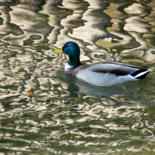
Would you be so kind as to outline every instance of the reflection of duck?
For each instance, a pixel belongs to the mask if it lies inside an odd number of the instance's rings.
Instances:
[[[141,68],[118,63],[107,63],[103,62],[90,65],[82,65],[80,61],[80,50],[78,45],[74,42],[69,42],[65,43],[62,49],[58,49],[53,52],[58,53],[63,53],[68,55],[69,59],[68,63],[65,66],[65,71],[70,74],[76,77],[77,78],[82,80],[88,83],[98,86],[109,86],[118,84],[130,81],[134,81],[145,78],[146,76],[149,72],[150,71],[145,68]]]

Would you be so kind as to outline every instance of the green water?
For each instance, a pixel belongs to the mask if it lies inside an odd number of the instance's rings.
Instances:
[[[111,87],[96,87],[75,79],[63,72],[64,65],[67,61],[66,56],[52,53],[53,49],[62,47],[64,43],[71,40],[77,42],[81,49],[81,60],[88,64],[103,61],[121,62],[141,66],[145,66],[151,68],[155,67],[155,8],[155,1],[147,0],[132,0],[128,1],[120,0],[50,0],[45,1],[32,0],[6,1],[0,1],[0,155],[27,155],[31,154],[40,155],[52,155],[56,154],[65,155],[72,155],[76,154],[85,155],[153,155],[155,151],[155,75],[153,70],[146,79],[139,81]],[[26,93],[33,88],[35,95],[31,97]]]

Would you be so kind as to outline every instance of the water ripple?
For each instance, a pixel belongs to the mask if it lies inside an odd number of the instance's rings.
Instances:
[[[64,0],[29,1],[16,2],[1,2],[0,27],[0,55],[0,137],[0,152],[11,154],[67,154],[102,154],[150,154],[154,153],[154,130],[155,126],[154,121],[154,72],[150,73],[147,79],[137,82],[106,88],[95,87],[74,78],[64,73],[63,68],[67,60],[66,55],[57,55],[52,52],[54,49],[62,47],[65,42],[71,40],[75,41],[80,45],[81,51],[81,60],[87,63],[92,63],[102,61],[113,61],[137,63],[141,66],[145,65],[150,67],[154,67],[155,54],[153,39],[154,41],[154,5],[153,1],[140,3],[140,1],[126,2],[122,1],[116,2],[111,1],[91,0],[80,1],[70,0],[62,1]],[[27,93],[33,90],[32,94]]]

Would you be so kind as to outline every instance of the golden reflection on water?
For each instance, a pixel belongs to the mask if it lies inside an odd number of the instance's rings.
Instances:
[[[113,1],[89,0],[82,1],[68,0],[63,1],[61,0],[35,1],[27,0],[28,1],[10,2],[0,1],[0,8],[1,12],[0,17],[0,97],[0,149],[7,149],[19,154],[25,152],[40,154],[40,150],[45,154],[72,154],[77,153],[86,154],[116,154],[123,153],[130,154],[134,153],[144,154],[153,153],[154,141],[154,122],[152,117],[154,114],[153,104],[155,100],[154,95],[154,71],[149,75],[147,79],[139,82],[108,88],[102,88],[89,85],[65,74],[63,70],[63,66],[67,59],[65,55],[57,55],[51,52],[54,48],[61,47],[67,41],[72,40],[78,42],[81,48],[81,60],[90,63],[102,61],[108,61],[129,62],[147,66],[154,67],[155,56],[154,43],[154,1],[139,3],[142,1],[128,2],[121,1],[117,2]],[[35,96],[27,96],[27,92],[33,88],[35,92]],[[7,154],[7,150],[0,150]]]

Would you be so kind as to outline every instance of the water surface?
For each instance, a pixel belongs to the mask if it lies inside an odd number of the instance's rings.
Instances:
[[[52,154],[61,154],[66,155],[73,154],[100,155],[104,154],[117,155],[153,155],[155,151],[155,106],[155,73],[151,72],[146,79],[136,82],[110,87],[96,87],[75,79],[64,73],[63,67],[67,60],[66,56],[52,53],[53,49],[62,47],[64,43],[71,40],[77,42],[81,49],[81,60],[88,64],[103,61],[121,62],[140,66],[155,67],[155,20],[155,2],[150,0],[132,0],[128,1],[120,0],[54,0],[40,1],[34,0],[6,1],[4,0],[0,2],[0,138],[0,150],[1,154],[35,154],[39,155]],[[35,95],[26,93],[33,88]]]

